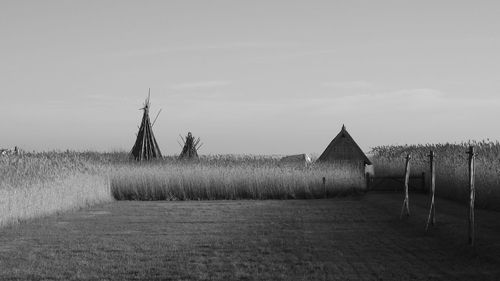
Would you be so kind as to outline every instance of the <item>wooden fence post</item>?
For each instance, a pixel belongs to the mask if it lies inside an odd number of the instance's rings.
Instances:
[[[324,177],[323,176],[322,181],[324,193],[324,198],[327,198],[326,182],[326,178]]]
[[[431,182],[431,203],[430,207],[429,214],[425,230],[427,231],[429,226],[430,225],[434,226],[435,224],[435,164],[434,160],[435,156],[435,153],[431,150],[429,155],[428,155],[430,159]]]
[[[469,245],[474,246],[475,234],[474,209],[475,195],[475,158],[476,154],[474,152],[474,147],[470,146],[467,152],[469,156],[469,187],[470,199],[469,203],[468,222],[468,228],[469,238],[468,236]]]
[[[425,176],[425,172],[422,172],[421,176],[422,180],[421,191],[425,193],[426,191],[426,187]]]
[[[411,156],[409,153],[406,158],[405,171],[405,181],[404,185],[405,191],[405,196],[402,209],[401,212],[400,218],[402,218],[406,208],[406,215],[408,216],[410,215],[409,204],[409,188],[410,168],[410,162]]]

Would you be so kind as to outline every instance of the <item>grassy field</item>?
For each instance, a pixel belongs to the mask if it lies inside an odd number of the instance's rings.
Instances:
[[[404,172],[404,166],[405,156],[410,152],[412,157],[411,164],[411,173],[418,174],[425,172],[428,178],[430,172],[428,155],[431,149],[436,153],[436,194],[440,196],[462,202],[468,201],[468,155],[465,153],[470,145],[474,146],[478,154],[476,158],[476,203],[478,207],[500,210],[500,144],[497,142],[483,141],[481,142],[471,142],[455,144],[435,144],[419,145],[387,146],[375,147],[372,151],[375,170],[375,174],[379,176],[385,175],[390,176],[398,175],[401,176]]]
[[[364,191],[365,183],[361,170],[345,166],[287,166],[279,164],[278,157],[236,156],[209,156],[194,162],[179,161],[172,157],[149,163],[129,162],[126,153],[91,153],[59,152],[0,157],[0,280],[166,280],[372,280],[499,280],[500,225],[497,212],[477,211],[477,248],[472,249],[466,245],[465,208],[438,201],[438,225],[425,235],[422,228],[428,211],[428,195],[411,195],[412,216],[403,222],[398,219],[402,199],[400,195],[376,194],[317,200],[215,200],[222,199],[300,199],[332,197]],[[431,147],[438,155],[438,192],[443,196],[461,198],[455,187],[466,182],[466,145],[375,148],[376,174],[401,174],[405,153],[411,150],[413,157],[413,172],[418,173],[427,169],[426,156]],[[494,185],[498,166],[493,153],[499,146],[482,144],[478,160],[478,199],[483,206],[489,207],[496,202]],[[16,225],[10,223],[35,217],[45,217]],[[143,202],[139,200],[168,200],[185,202]],[[484,191],[489,187],[489,198],[484,198]],[[71,210],[57,216],[45,215]]]
[[[152,202],[136,201],[117,201],[7,227],[0,228],[0,280],[499,280],[500,226],[497,213],[478,211],[478,231],[476,252],[466,245],[465,208],[458,206],[456,211],[441,201],[438,210],[438,226],[425,235],[423,229],[428,206],[428,197],[423,195],[412,199],[412,217],[405,221],[398,220],[402,196],[385,194],[369,194],[362,196],[313,200],[248,200]]]

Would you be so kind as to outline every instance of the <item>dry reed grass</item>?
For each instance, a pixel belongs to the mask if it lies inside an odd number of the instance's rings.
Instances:
[[[243,199],[291,199],[331,197],[342,194],[349,194],[355,191],[361,191],[366,188],[364,176],[361,170],[348,166],[316,166],[311,168],[284,166],[277,166],[275,158],[247,157],[214,157],[193,163],[178,161],[170,161],[151,164],[127,164],[116,167],[111,174],[111,189],[114,197],[119,200],[211,200],[222,199],[226,200]],[[324,176],[326,180],[325,185],[321,182]]]
[[[129,161],[127,152],[107,153],[85,152],[81,153],[69,152],[53,152],[4,157],[0,157],[0,225],[109,201],[114,199],[123,200],[205,200],[228,199],[289,199],[330,197],[343,194],[350,194],[354,191],[363,191],[366,187],[362,171],[356,168],[344,165],[306,167],[294,166],[280,166],[278,156],[220,155],[202,156],[199,161],[193,162],[178,161],[175,157],[168,157],[159,161],[140,163]],[[321,183],[324,176],[327,184]]]
[[[105,167],[82,153],[53,153],[28,154],[21,156],[0,157],[0,226],[9,223],[46,215],[61,211],[69,210],[112,200],[109,189],[109,181],[105,173]]]
[[[372,152],[375,169],[375,174],[380,176],[389,175],[387,176],[402,175],[404,172],[404,158],[407,153],[411,153],[412,157],[411,163],[412,167],[412,173],[418,174],[425,171],[427,179],[429,175],[429,153],[432,149],[436,154],[436,195],[465,203],[468,199],[468,156],[466,153],[468,146],[473,145],[478,153],[476,160],[476,205],[483,208],[500,210],[500,145],[498,142],[486,141],[471,141],[456,144],[437,144],[415,145],[389,146],[382,146],[373,148]]]

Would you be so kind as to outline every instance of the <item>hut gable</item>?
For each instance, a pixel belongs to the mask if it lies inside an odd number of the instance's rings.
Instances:
[[[339,133],[331,142],[317,160],[319,161],[331,162],[336,161],[362,161],[366,165],[371,165],[371,162],[364,153],[347,131],[344,125]]]

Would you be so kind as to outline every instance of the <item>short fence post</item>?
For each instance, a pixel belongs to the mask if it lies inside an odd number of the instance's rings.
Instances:
[[[425,172],[422,172],[421,177],[422,179],[421,184],[421,188],[422,192],[424,192],[425,194],[426,190],[425,174]]]
[[[409,153],[406,158],[405,171],[405,181],[404,185],[405,191],[405,196],[402,209],[401,212],[400,218],[402,218],[405,211],[406,209],[406,215],[408,216],[410,215],[409,204],[409,188],[410,168],[410,162],[411,156]]]
[[[435,164],[434,160],[435,156],[435,153],[431,150],[429,155],[430,161],[431,181],[430,186],[431,184],[431,203],[427,222],[425,230],[427,231],[429,226],[430,225],[434,226],[435,224]]]
[[[326,178],[324,177],[323,176],[322,181],[324,193],[324,198],[327,198],[326,183]]]
[[[476,154],[474,152],[474,147],[470,146],[467,152],[469,156],[469,187],[470,199],[469,203],[468,222],[468,230],[469,235],[468,239],[469,245],[474,246],[475,234],[474,210],[475,194],[475,158]]]

